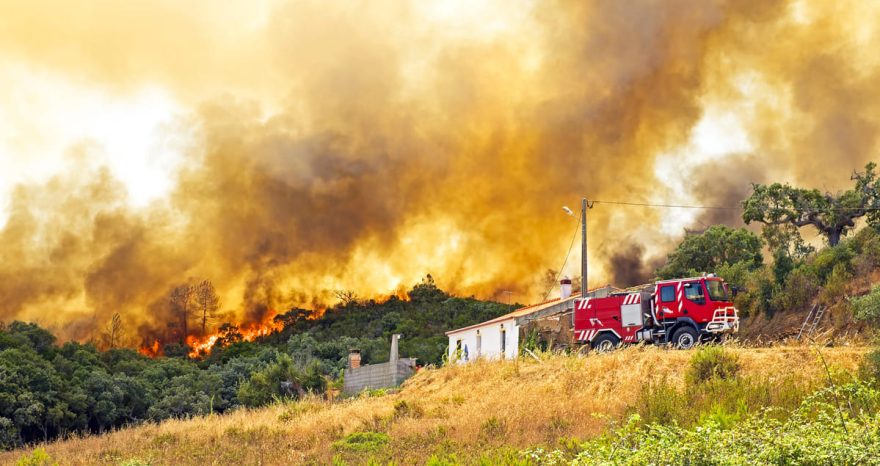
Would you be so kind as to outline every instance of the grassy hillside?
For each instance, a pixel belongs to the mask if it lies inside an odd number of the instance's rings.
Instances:
[[[713,365],[708,380],[693,361],[697,352],[634,347],[604,355],[584,357],[541,355],[541,361],[525,359],[422,370],[395,394],[379,394],[332,402],[317,398],[280,403],[257,410],[240,409],[227,414],[149,424],[98,436],[72,439],[43,445],[47,453],[62,464],[324,464],[329,462],[360,464],[372,460],[382,463],[408,464],[487,461],[529,463],[527,449],[559,450],[554,454],[573,454],[584,440],[596,438],[632,418],[641,425],[678,425],[685,428],[705,422],[707,416],[729,423],[743,422],[766,407],[779,407],[780,419],[797,407],[807,395],[828,385],[828,374],[815,349],[808,347],[728,348],[721,352],[721,365]],[[822,348],[822,353],[836,383],[850,382],[867,349],[859,347]],[[30,453],[31,449],[3,453],[0,462],[8,463]],[[729,372],[715,372],[730,362],[739,369]],[[720,356],[704,350],[697,358]],[[532,456],[537,458],[542,450],[532,450]]]

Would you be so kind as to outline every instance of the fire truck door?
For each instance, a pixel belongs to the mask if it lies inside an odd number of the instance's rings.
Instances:
[[[700,281],[694,281],[692,282],[687,282],[683,284],[684,292],[683,305],[683,309],[682,313],[691,317],[696,318],[705,314],[707,307],[707,302],[706,293],[702,284]]]

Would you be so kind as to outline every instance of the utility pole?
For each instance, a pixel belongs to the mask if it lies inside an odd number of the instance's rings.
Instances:
[[[588,263],[587,240],[587,224],[586,220],[587,218],[586,213],[588,208],[592,208],[593,204],[583,197],[582,202],[582,213],[581,217],[582,233],[582,257],[581,292],[581,298],[587,298],[588,282]]]

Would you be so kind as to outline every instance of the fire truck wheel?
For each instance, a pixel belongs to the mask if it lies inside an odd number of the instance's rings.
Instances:
[[[595,338],[592,342],[592,346],[596,351],[601,352],[606,352],[611,351],[617,347],[619,343],[619,339],[614,335],[610,333],[603,333]]]
[[[698,341],[699,336],[696,330],[689,326],[684,326],[675,331],[672,341],[676,348],[681,349],[691,349]]]

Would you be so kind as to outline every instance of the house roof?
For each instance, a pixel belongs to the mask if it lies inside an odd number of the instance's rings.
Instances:
[[[475,324],[465,327],[445,332],[448,335],[471,329],[489,325],[504,321],[529,315],[546,309],[550,307],[564,302],[568,302],[580,297],[580,292],[576,292],[564,300],[556,298],[540,303],[527,306],[520,308],[509,313],[492,319],[487,321]],[[617,289],[608,283],[606,285],[588,290],[588,293],[607,288]]]

